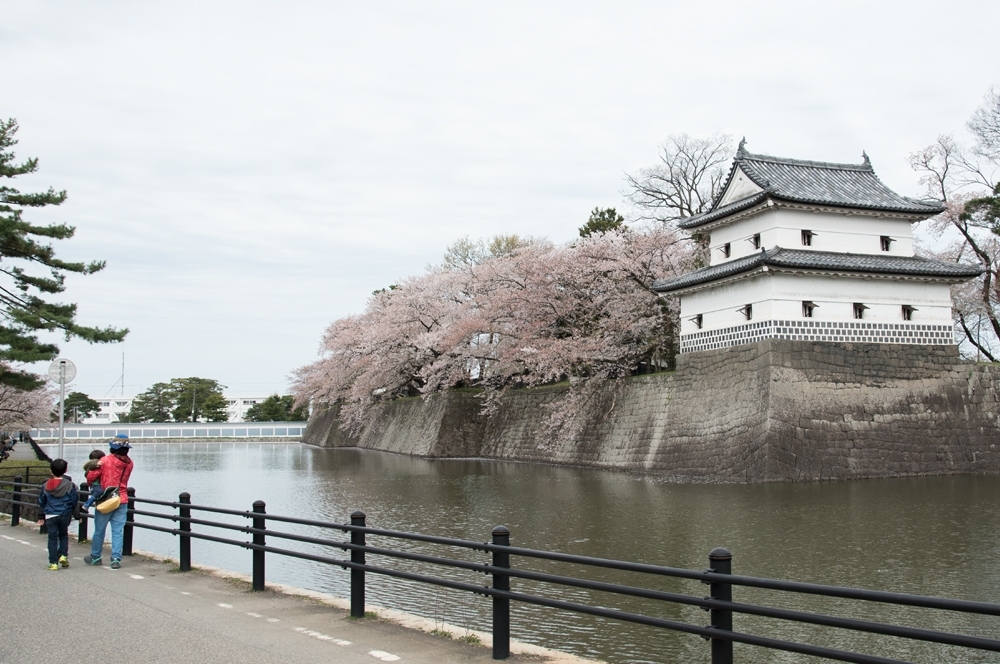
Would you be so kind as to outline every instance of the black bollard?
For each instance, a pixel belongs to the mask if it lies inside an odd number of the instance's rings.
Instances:
[[[265,550],[255,549],[253,551],[252,589],[255,591],[263,591],[265,588]],[[258,530],[262,530],[266,529],[266,519],[264,518],[255,516],[252,521],[253,529]],[[265,514],[265,501],[258,500],[253,503],[253,512],[256,514]],[[253,544],[263,546],[265,545],[265,535],[262,533],[253,533]]]
[[[20,503],[22,499],[21,488],[22,477],[16,475],[13,479],[13,489],[11,507],[11,527],[19,526],[21,506]]]
[[[351,605],[350,616],[356,618],[363,618],[365,613],[365,573],[363,569],[351,569]],[[366,523],[366,514],[361,510],[351,513],[351,525],[365,527]],[[356,545],[365,546],[366,538],[364,531],[351,531],[351,543]],[[351,562],[364,565],[366,561],[365,551],[351,550]]]
[[[189,493],[185,492],[179,495],[178,502],[182,504],[179,508],[179,513],[180,521],[178,529],[181,531],[180,538],[179,571],[184,572],[190,571],[191,567],[191,539],[189,535],[183,534],[191,532],[191,525],[189,521],[191,513],[190,507],[183,507],[191,502]]]
[[[130,487],[127,490],[128,502],[126,514],[126,520],[123,533],[123,548],[122,552],[124,556],[131,556],[133,547],[134,502],[135,494],[135,489]]]
[[[507,659],[510,654],[510,599],[493,596],[492,601],[492,616],[493,638],[492,659],[497,660]],[[503,525],[494,528],[492,532],[492,544],[500,546],[510,546],[510,531]],[[493,588],[497,590],[510,591],[510,577],[506,574],[493,571]],[[509,554],[505,551],[493,551],[493,568],[498,569],[510,569]]]
[[[712,638],[711,643],[711,664],[733,664],[733,641],[726,639]],[[732,555],[729,550],[720,547],[712,550],[709,555],[709,565],[711,570],[718,574],[731,574],[731,565]],[[713,628],[732,632],[732,611],[712,608],[710,612],[711,624]],[[713,600],[732,602],[732,587],[730,583],[720,582],[710,582],[710,594]]]

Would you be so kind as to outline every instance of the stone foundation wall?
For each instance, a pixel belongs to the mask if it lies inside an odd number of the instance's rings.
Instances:
[[[352,446],[430,457],[476,457],[579,465],[652,472],[681,481],[715,481],[742,482],[853,478],[1000,471],[995,445],[1000,427],[1000,367],[960,363],[956,347],[825,343],[771,339],[747,345],[679,356],[677,372],[630,378],[578,396],[586,402],[560,432],[544,435],[551,410],[571,394],[564,386],[510,391],[492,417],[480,416],[481,403],[476,392],[460,391],[386,403],[374,425],[351,438],[338,429],[335,410],[315,415],[303,440],[321,446]]]

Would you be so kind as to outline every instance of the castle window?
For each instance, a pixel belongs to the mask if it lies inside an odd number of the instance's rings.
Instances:
[[[812,246],[813,242],[813,238],[815,237],[815,233],[809,230],[801,230],[801,240],[803,246]]]
[[[808,301],[802,301],[802,316],[805,318],[814,318],[814,311],[817,307],[814,302]]]
[[[698,329],[702,329],[703,325],[703,314],[699,314],[689,319]]]
[[[754,234],[749,240],[752,245],[754,249],[760,249],[761,245],[761,241],[760,234]]]
[[[731,253],[731,248],[730,243],[726,243],[719,249],[725,258],[730,257]]]
[[[913,313],[918,310],[914,307],[909,305],[904,305],[901,307],[902,315],[902,319],[908,321],[912,320]]]
[[[891,244],[894,240],[888,236],[881,236],[880,241],[881,251],[891,251]]]
[[[853,317],[856,319],[863,319],[865,316],[865,311],[870,308],[861,303],[853,303]]]
[[[739,312],[743,314],[746,320],[752,320],[752,304],[746,304],[745,306],[739,309]]]

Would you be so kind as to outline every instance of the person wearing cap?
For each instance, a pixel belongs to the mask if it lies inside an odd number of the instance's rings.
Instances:
[[[94,530],[91,553],[83,558],[87,565],[102,565],[102,554],[106,528],[111,524],[111,569],[120,569],[122,555],[124,528],[128,506],[128,481],[133,468],[133,461],[127,456],[131,448],[127,434],[118,434],[110,443],[111,454],[104,457],[101,463],[99,484],[106,489],[117,485],[121,503],[118,508],[106,514],[97,511],[94,516]]]

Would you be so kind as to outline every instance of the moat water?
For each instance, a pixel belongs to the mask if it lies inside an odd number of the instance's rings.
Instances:
[[[702,570],[712,547],[725,546],[733,552],[733,573],[1000,603],[1000,476],[981,476],[753,485],[675,484],[650,476],[596,470],[469,460],[425,460],[366,451],[317,449],[293,444],[186,444],[141,444],[131,453],[137,465],[131,484],[140,496],[173,501],[185,490],[196,504],[249,510],[253,500],[264,500],[270,513],[345,523],[356,508],[367,512],[369,526],[487,542],[494,525],[508,526],[513,545]],[[512,612],[513,638],[611,662],[709,662],[709,645],[698,637],[515,603]],[[999,655],[736,615],[736,630],[919,662],[1000,662]],[[467,629],[490,631],[490,601],[483,597],[369,574],[368,603],[410,612]],[[734,588],[734,599],[1000,638],[1000,619],[791,596]],[[269,554],[267,579],[348,597],[349,573],[334,567]],[[661,605],[566,588],[544,591],[548,597],[579,600],[704,625],[709,616],[699,608]],[[243,549],[194,539],[192,561],[250,574],[251,553]],[[134,546],[177,558],[177,540],[169,535],[136,529]],[[736,662],[797,662],[818,660],[736,644]],[[707,594],[706,585],[661,578],[654,587],[699,596]],[[91,446],[66,445],[65,455],[77,477]],[[637,585],[651,581],[617,573],[584,572],[587,577]],[[450,577],[479,585],[489,583],[484,575],[454,570]],[[581,571],[535,561],[534,569],[571,573]],[[379,560],[382,565],[417,570],[417,565]],[[292,544],[339,558],[342,552]],[[513,579],[514,590],[532,590],[529,584]],[[487,563],[486,554],[466,554],[466,558]]]

